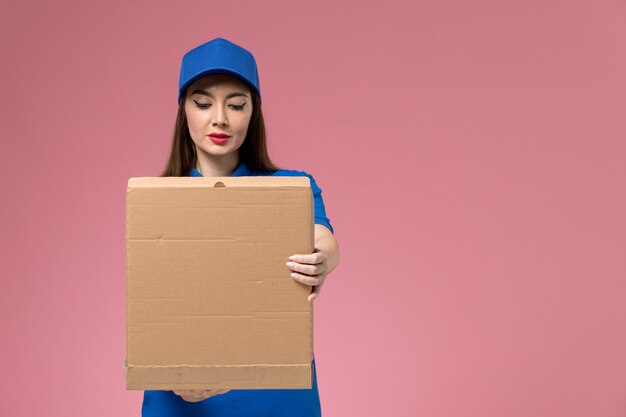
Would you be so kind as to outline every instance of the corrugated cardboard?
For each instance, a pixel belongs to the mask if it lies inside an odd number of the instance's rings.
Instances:
[[[312,253],[314,248],[314,203],[308,177],[260,177],[152,177],[132,178],[128,180],[126,222],[127,356],[124,364],[127,389],[276,389],[312,388],[313,323],[312,304],[307,301],[312,288],[290,278],[291,270],[285,265],[290,255]]]

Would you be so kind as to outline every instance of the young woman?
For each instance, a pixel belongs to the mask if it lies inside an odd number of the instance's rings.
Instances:
[[[256,60],[249,51],[223,38],[218,38],[190,50],[183,58],[179,83],[179,106],[169,160],[162,176],[309,176],[314,197],[315,209],[315,249],[313,254],[293,254],[286,263],[294,280],[312,286],[313,290],[309,298],[310,303],[318,295],[325,279],[339,262],[338,244],[334,237],[334,230],[327,217],[320,189],[311,175],[303,171],[280,169],[271,162],[267,152],[265,128],[261,107],[261,98]],[[205,416],[252,417],[256,416],[287,417],[306,417],[321,416],[320,400],[317,385],[315,359],[313,358],[313,389],[227,390],[188,390],[172,391],[144,390],[142,417],[169,416]]]

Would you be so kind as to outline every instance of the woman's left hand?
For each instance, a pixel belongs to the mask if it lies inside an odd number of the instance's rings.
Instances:
[[[293,271],[291,275],[293,279],[304,284],[313,286],[313,291],[308,298],[309,302],[313,301],[319,294],[322,286],[328,274],[328,256],[322,251],[316,248],[313,254],[298,254],[288,257],[291,261],[286,263],[287,267]]]

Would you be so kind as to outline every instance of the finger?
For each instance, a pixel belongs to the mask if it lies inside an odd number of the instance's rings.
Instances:
[[[318,297],[321,290],[322,285],[317,285],[319,286],[314,286],[313,289],[312,293],[309,295],[308,300],[310,303]]]
[[[202,400],[202,398],[197,398],[193,396],[181,396],[185,401],[190,402],[198,402]]]
[[[220,389],[218,390],[214,390],[214,395],[217,395],[226,393],[230,391],[230,389]]]
[[[184,400],[188,402],[195,402],[198,400],[187,392],[188,391],[180,390],[182,391],[177,391],[178,393],[177,395]]]
[[[296,273],[291,273],[291,277],[295,280],[304,284],[314,286],[319,285],[323,282],[323,278],[319,277],[313,277],[300,274]]]
[[[319,274],[323,273],[325,269],[325,265],[321,264],[315,265],[302,264],[293,262],[287,262],[286,265],[289,268],[294,271],[311,276],[319,275]]]
[[[320,251],[321,252],[315,252],[311,254],[304,254],[291,256],[289,259],[295,262],[306,264],[316,264],[323,263],[327,257],[325,253]]]

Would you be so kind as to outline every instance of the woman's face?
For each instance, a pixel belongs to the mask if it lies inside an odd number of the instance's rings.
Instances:
[[[250,90],[247,85],[236,77],[225,74],[210,74],[195,81],[187,89],[185,100],[185,111],[191,137],[197,149],[214,156],[229,154],[237,151],[245,139],[252,113],[252,100]],[[212,140],[210,134],[225,134],[229,136],[226,141]]]

